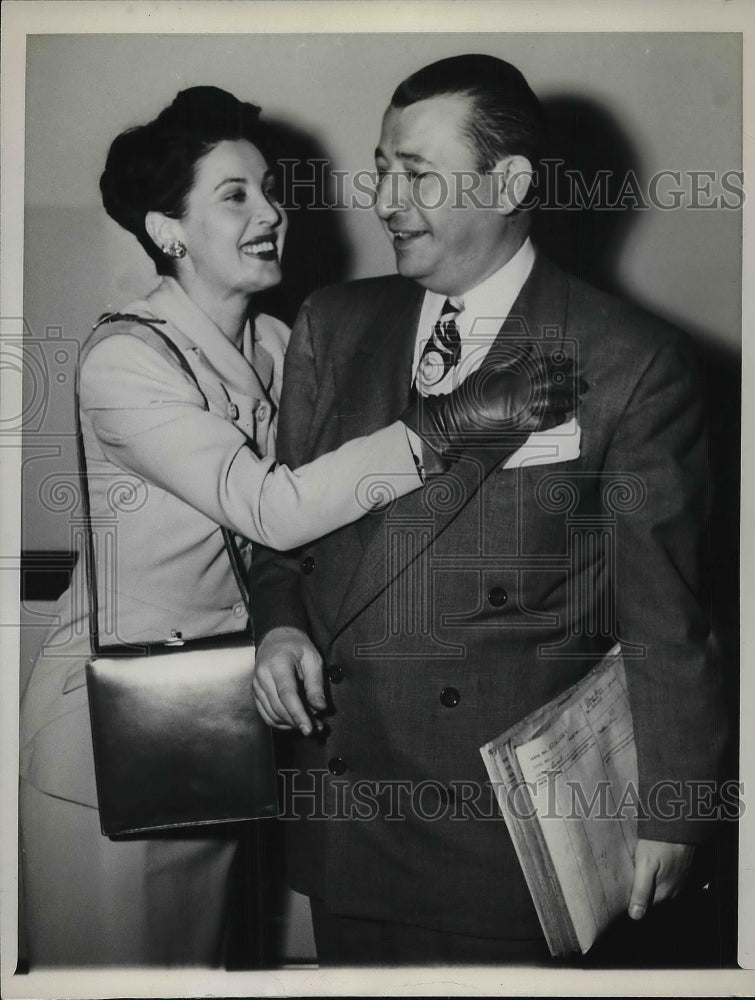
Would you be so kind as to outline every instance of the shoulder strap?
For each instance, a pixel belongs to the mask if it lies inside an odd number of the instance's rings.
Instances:
[[[201,392],[197,379],[182,351],[174,339],[158,328],[167,321],[137,314],[117,313],[107,313],[99,318],[82,348],[80,364],[82,364],[93,347],[109,337],[116,335],[124,335],[134,337],[153,348],[166,360],[172,364],[176,362]],[[191,344],[189,340],[185,338],[185,344]]]
[[[172,339],[156,326],[166,321],[158,319],[150,319],[134,314],[109,313],[101,316],[86,343],[82,361],[92,347],[108,336],[121,332],[135,336],[157,349],[162,356],[176,361],[183,371],[195,385],[207,404],[207,400],[189,363]],[[75,401],[76,431],[80,481],[87,539],[85,551],[87,584],[89,609],[90,644],[94,655],[99,655],[102,649],[99,642],[98,606],[93,538],[86,460],[81,423],[79,389],[80,362],[76,372]],[[253,627],[249,590],[246,581],[246,569],[233,533],[226,526],[221,526],[221,532],[233,573],[248,615],[249,627]],[[125,322],[139,325],[138,329],[131,328],[122,331],[101,329],[104,325],[115,322]],[[147,328],[155,335],[156,339],[147,332]]]

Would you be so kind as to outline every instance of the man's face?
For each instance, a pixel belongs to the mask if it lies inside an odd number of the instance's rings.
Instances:
[[[507,219],[496,207],[495,180],[491,174],[478,175],[474,150],[463,132],[464,122],[472,110],[469,99],[462,95],[443,95],[418,102],[402,109],[390,106],[385,114],[375,160],[378,174],[377,213],[395,250],[398,271],[426,288],[446,295],[461,294],[480,283],[509,259],[513,252],[506,237]]]

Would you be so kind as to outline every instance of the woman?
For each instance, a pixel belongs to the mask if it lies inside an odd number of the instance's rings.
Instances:
[[[169,640],[176,632],[187,638],[244,629],[246,613],[224,549],[220,526],[273,547],[292,548],[356,519],[366,512],[359,482],[377,472],[398,496],[421,486],[421,464],[439,468],[443,459],[408,427],[419,426],[416,412],[295,472],[274,463],[275,415],[288,330],[269,315],[250,316],[250,296],[278,283],[287,218],[276,200],[257,108],[212,87],[185,90],[153,122],[121,134],[112,145],[101,181],[104,206],[113,219],[136,237],[164,278],[154,292],[98,325],[81,352],[80,406],[96,551],[101,644]],[[21,822],[30,965],[145,964],[216,965],[220,963],[232,863],[237,845],[235,828],[109,841],[99,830],[84,668],[89,649],[84,559],[80,559],[24,696],[21,737]],[[430,416],[443,448],[470,417],[470,400],[452,403],[453,395],[434,402]],[[517,392],[502,393],[503,409],[483,393],[475,402],[489,418],[504,419]],[[200,386],[189,379],[146,323],[158,328],[180,351]],[[249,561],[249,540],[241,548]]]

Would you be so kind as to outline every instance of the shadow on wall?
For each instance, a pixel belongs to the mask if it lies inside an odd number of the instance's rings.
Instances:
[[[268,121],[268,126],[273,135],[279,162],[292,161],[310,166],[297,168],[295,184],[293,170],[279,169],[280,196],[289,207],[283,280],[280,285],[255,297],[255,308],[273,314],[292,326],[301,304],[310,293],[323,286],[346,281],[351,272],[352,261],[348,242],[336,209],[324,207],[335,203],[334,183],[330,172],[329,157],[323,146],[312,134],[280,121]],[[315,164],[324,164],[324,169],[319,170]],[[303,180],[311,176],[312,184]]]
[[[613,294],[628,297],[621,283],[620,268],[622,249],[638,216],[632,208],[633,192],[641,190],[642,164],[638,153],[614,118],[596,103],[575,97],[564,96],[544,102],[549,125],[546,164],[538,185],[539,204],[533,223],[533,235],[539,247],[564,269]],[[738,648],[738,579],[735,571],[739,555],[739,529],[740,360],[736,352],[721,345],[711,333],[698,328],[689,331],[700,353],[705,380],[710,442],[711,504],[710,552],[713,625],[726,667],[729,698],[734,698],[738,680],[736,668]],[[605,204],[620,207],[606,211]]]
[[[536,188],[539,207],[533,221],[533,237],[539,246],[549,257],[566,270],[609,292],[621,294],[618,276],[622,247],[636,218],[629,209],[606,210],[606,205],[621,205],[622,193],[640,173],[641,165],[637,151],[613,117],[599,105],[583,98],[565,96],[543,102],[548,126],[546,153]]]

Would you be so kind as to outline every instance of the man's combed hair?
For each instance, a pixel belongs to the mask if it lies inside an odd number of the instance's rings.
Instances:
[[[399,85],[392,96],[391,105],[399,109],[433,97],[457,94],[469,97],[474,105],[464,128],[477,157],[477,169],[484,172],[491,170],[497,162],[509,155],[525,155],[535,169],[541,153],[544,125],[541,105],[521,73],[511,64],[490,55],[470,54],[443,59],[415,72]]]

